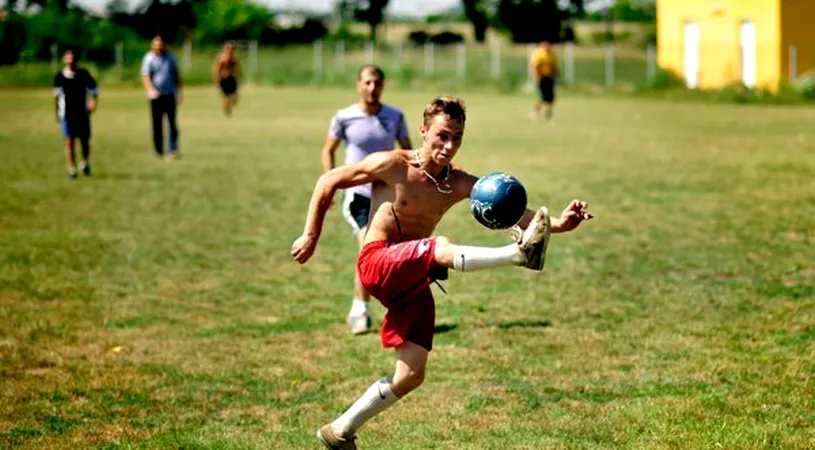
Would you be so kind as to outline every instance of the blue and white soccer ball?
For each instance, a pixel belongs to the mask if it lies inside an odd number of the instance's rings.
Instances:
[[[475,183],[470,194],[470,204],[471,212],[478,222],[490,229],[506,229],[516,224],[524,214],[527,204],[527,197],[525,189],[518,179],[506,173],[500,172],[494,172],[483,176]]]

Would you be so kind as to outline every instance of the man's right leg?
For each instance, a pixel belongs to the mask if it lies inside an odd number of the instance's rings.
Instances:
[[[318,432],[318,437],[328,449],[334,450],[349,449],[355,449],[354,439],[359,428],[368,420],[378,414],[421,385],[424,379],[428,354],[428,350],[412,342],[406,341],[396,349],[397,362],[393,376],[380,379],[371,385],[365,393],[347,410],[335,421],[321,428]]]
[[[551,221],[546,207],[541,207],[520,237],[519,242],[502,247],[476,247],[455,245],[448,239],[444,237],[436,237],[435,259],[438,264],[444,267],[460,271],[472,271],[487,268],[510,265],[522,265],[533,270],[542,270],[545,262],[545,254],[547,249],[551,231]]]
[[[165,97],[165,110],[168,118],[169,130],[169,155],[177,156],[179,133],[176,120],[177,105],[175,95],[169,95]]]
[[[66,160],[66,164],[69,177],[73,179],[77,178],[77,174],[75,154],[75,140],[73,136],[65,136],[64,151]]]
[[[164,154],[163,147],[163,126],[162,122],[164,111],[162,107],[161,97],[150,100],[152,133],[153,139],[153,149],[156,156],[160,157]]]

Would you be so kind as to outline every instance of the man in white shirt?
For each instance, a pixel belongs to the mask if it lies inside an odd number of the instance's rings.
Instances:
[[[322,169],[327,172],[335,168],[335,153],[341,142],[345,141],[346,147],[345,164],[355,164],[374,152],[392,150],[395,140],[403,150],[412,148],[406,121],[401,110],[381,103],[380,99],[384,86],[384,74],[381,68],[373,65],[366,65],[359,70],[356,88],[360,96],[359,101],[337,112],[332,118],[326,140],[321,152]],[[367,227],[370,210],[371,184],[366,184],[345,190],[342,213],[353,229],[361,245]],[[353,334],[362,334],[370,331],[372,324],[369,308],[369,295],[362,286],[357,275],[355,279],[354,296],[347,320]]]

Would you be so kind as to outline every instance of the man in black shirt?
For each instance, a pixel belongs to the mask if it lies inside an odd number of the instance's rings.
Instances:
[[[98,91],[97,84],[93,77],[84,69],[77,67],[76,56],[72,50],[66,50],[63,57],[64,68],[54,76],[54,93],[56,100],[56,117],[65,138],[65,153],[69,176],[73,179],[77,178],[77,172],[74,148],[75,140],[79,139],[81,144],[83,159],[79,169],[88,177],[91,173],[89,162],[90,148],[90,115],[95,111],[98,100]],[[87,99],[89,93],[91,98]]]

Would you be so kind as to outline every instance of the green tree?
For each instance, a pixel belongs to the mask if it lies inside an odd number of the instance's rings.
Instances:
[[[475,41],[479,43],[484,43],[486,36],[486,32],[489,26],[490,21],[488,15],[487,4],[488,2],[484,0],[462,0],[464,12],[465,15],[472,25]]]
[[[346,0],[353,13],[356,20],[367,23],[370,28],[370,40],[376,42],[377,31],[378,25],[384,20],[384,11],[390,1],[387,0]]]
[[[197,24],[195,33],[198,40],[212,43],[232,39],[258,39],[263,31],[269,24],[273,16],[271,12],[261,6],[242,0],[210,0],[195,6],[194,10],[197,20]]]
[[[656,18],[656,5],[655,0],[616,0],[612,8],[613,17],[617,20],[624,22],[655,22]]]
[[[556,0],[500,0],[497,12],[497,23],[510,33],[513,42],[524,43],[538,42],[542,40],[547,40],[551,42],[558,42],[563,14],[559,8]]]

